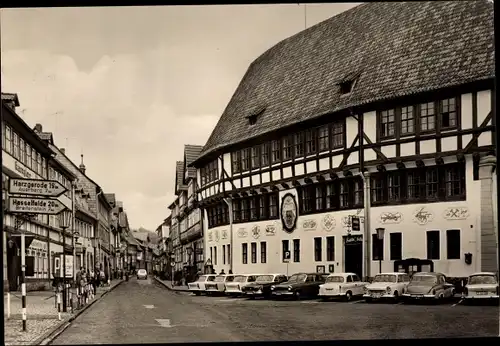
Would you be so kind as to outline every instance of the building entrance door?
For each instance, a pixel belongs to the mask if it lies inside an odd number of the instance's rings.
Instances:
[[[363,240],[361,235],[354,236],[344,236],[344,271],[349,272],[356,273],[361,279],[363,272],[362,274],[363,264],[363,245],[362,240]]]

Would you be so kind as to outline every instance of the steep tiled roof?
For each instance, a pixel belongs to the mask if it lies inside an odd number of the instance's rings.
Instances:
[[[114,193],[105,193],[104,195],[107,201],[112,205],[116,205],[116,198]]]
[[[178,194],[180,190],[186,189],[188,187],[184,184],[183,180],[184,176],[184,162],[182,161],[176,161],[176,194]]]
[[[188,175],[188,176],[192,178],[196,178],[196,169],[193,167],[189,167],[189,165],[195,161],[199,156],[202,150],[203,150],[203,146],[199,145],[185,145],[184,149],[184,153],[185,167],[187,167]]]
[[[279,43],[264,53],[251,64],[227,106],[206,144],[200,158],[218,149],[250,139],[290,125],[352,107],[455,85],[460,85],[473,81],[494,78],[494,49],[493,4],[486,0],[470,1],[371,2],[356,7],[309,28]],[[341,96],[339,83],[353,76],[357,77],[351,94]],[[248,117],[259,114],[255,125],[250,125]]]

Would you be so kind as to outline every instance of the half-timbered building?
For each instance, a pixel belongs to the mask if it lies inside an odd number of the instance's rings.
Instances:
[[[198,198],[204,211],[206,255],[217,271],[232,269],[234,273],[321,271],[328,272],[353,271],[370,277],[381,271],[393,271],[398,261],[409,259],[431,260],[433,270],[455,277],[463,277],[475,271],[497,271],[495,156],[495,122],[493,20],[493,4],[485,1],[373,3],[363,4],[309,28],[279,43],[260,56],[251,64],[194,165],[198,170]],[[361,231],[350,221],[357,216]],[[376,229],[384,229],[384,237],[379,239]]]

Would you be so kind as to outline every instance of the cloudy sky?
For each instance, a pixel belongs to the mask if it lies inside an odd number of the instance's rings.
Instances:
[[[154,230],[169,213],[167,208],[174,198],[175,160],[183,160],[183,144],[204,144],[250,63],[274,44],[310,26],[358,4],[308,4],[305,12],[303,5],[194,6],[86,8],[1,9],[1,67],[2,91],[18,93],[21,105],[17,111],[31,127],[40,122],[45,131],[53,132],[57,146],[65,148],[70,158],[78,165],[82,151],[88,175],[108,193],[116,193],[118,200],[122,200],[132,226]]]

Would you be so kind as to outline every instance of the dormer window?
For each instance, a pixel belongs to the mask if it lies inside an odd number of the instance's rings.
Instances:
[[[260,107],[254,108],[246,118],[248,119],[249,126],[250,125],[255,125],[259,117],[259,116],[263,114],[266,108],[261,106]]]
[[[340,83],[340,91],[341,95],[349,94],[352,90],[354,82],[353,80],[348,80],[350,81],[344,81]]]

